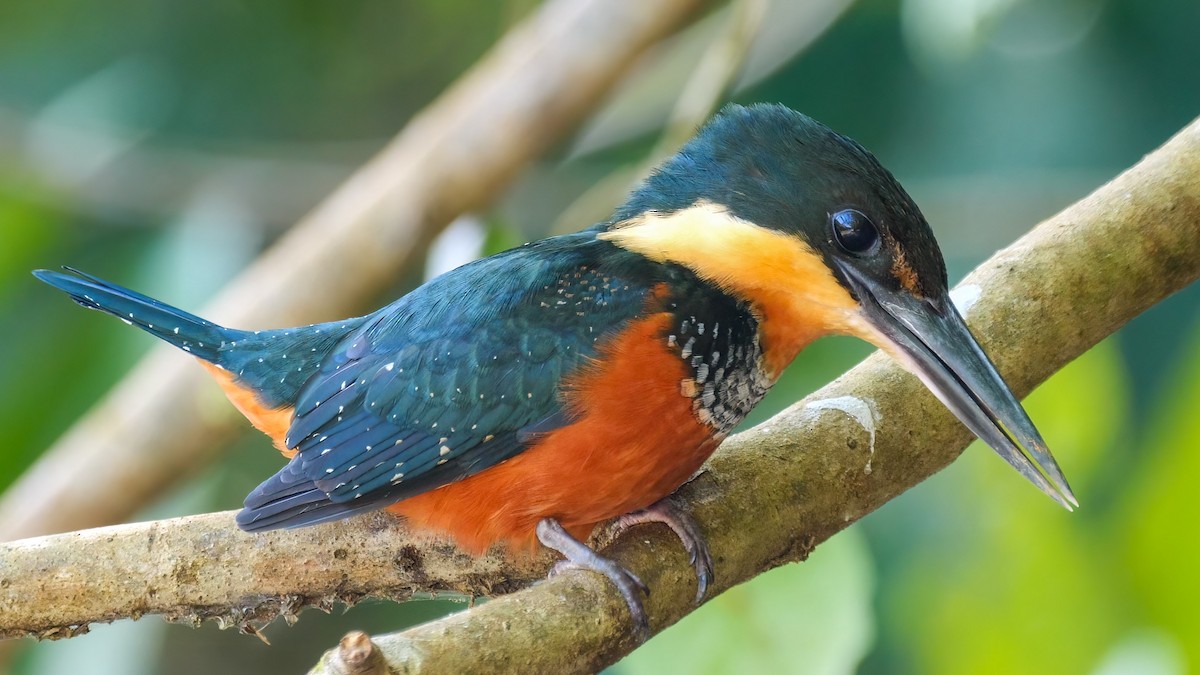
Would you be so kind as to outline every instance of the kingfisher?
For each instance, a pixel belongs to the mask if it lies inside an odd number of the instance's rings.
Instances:
[[[916,376],[971,430],[1033,484],[1069,509],[1078,504],[1045,442],[950,300],[944,260],[924,215],[887,169],[858,143],[781,104],[728,105],[636,187],[607,220],[575,233],[547,238],[460,266],[366,316],[294,328],[249,331],[227,328],[77,270],[33,272],[86,307],[107,312],[191,354],[212,374],[235,406],[289,458],[285,465],[248,495],[235,523],[249,532],[311,525],[383,508],[399,515],[413,528],[449,534],[465,550],[478,554],[497,542],[531,550],[539,542],[563,555],[565,564],[600,572],[616,585],[643,635],[648,624],[641,597],[649,591],[635,574],[584,543],[598,525],[608,523],[617,534],[640,523],[663,522],[678,535],[696,572],[698,603],[712,580],[712,561],[701,531],[686,509],[670,497],[741,422],[804,347],[824,334],[850,334],[882,348]]]

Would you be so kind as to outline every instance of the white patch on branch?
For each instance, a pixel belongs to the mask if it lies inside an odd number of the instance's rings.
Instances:
[[[950,298],[960,313],[965,316],[968,312],[981,297],[981,287],[975,284],[963,284],[950,291]]]
[[[869,434],[869,456],[868,461],[864,468],[864,473],[870,474],[872,470],[871,462],[875,451],[876,427],[881,419],[879,414],[874,405],[868,400],[850,396],[842,396],[833,398],[817,400],[807,404],[806,408],[818,411],[829,410],[841,411],[856,421]]]

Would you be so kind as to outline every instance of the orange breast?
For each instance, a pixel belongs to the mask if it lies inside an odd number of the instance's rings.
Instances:
[[[586,536],[597,523],[649,505],[671,493],[697,471],[719,442],[712,428],[697,421],[688,398],[681,393],[681,383],[688,374],[682,361],[669,351],[661,336],[671,317],[664,313],[639,321],[603,348],[597,364],[570,382],[570,402],[579,421],[548,434],[520,455],[474,476],[392,505],[389,509],[405,517],[415,526],[450,533],[464,549],[479,553],[498,540],[519,547],[534,544],[534,527],[541,518],[554,517],[579,538]]]

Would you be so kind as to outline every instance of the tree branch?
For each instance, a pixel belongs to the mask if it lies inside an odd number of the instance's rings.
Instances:
[[[281,615],[290,620],[305,606],[329,608],[336,602],[353,603],[367,595],[405,600],[415,593],[453,593],[470,596],[510,592],[543,575],[551,562],[550,555],[507,561],[499,551],[477,558],[462,553],[449,543],[408,533],[395,517],[381,512],[363,518],[261,536],[245,533],[233,526],[234,510],[161,521],[113,526],[0,544],[0,637],[33,636],[43,638],[71,637],[91,623],[158,613],[171,620],[194,624],[207,619],[248,632]]]
[[[484,594],[508,591],[543,575],[550,558],[514,559],[495,552],[475,560],[446,543],[409,534],[387,514],[376,514],[337,524],[251,536],[234,530],[230,512],[47,537],[0,545],[0,635],[66,636],[87,622],[158,612],[182,619],[210,617],[247,628],[280,612],[290,617],[304,605],[373,596],[403,598],[415,591]],[[876,354],[835,382],[767,422],[728,441],[680,494],[691,506],[715,553],[715,593],[786,562],[802,560],[820,542],[947,465],[969,441],[969,434],[922,386],[887,359]],[[979,298],[966,313],[969,323],[1019,395],[1153,304],[1200,276],[1200,124],[1198,120],[1133,168],[993,257],[963,281]],[[581,572],[565,574],[427,625],[373,640],[389,667],[398,672],[596,671],[636,647],[623,601],[602,577]],[[647,604],[653,631],[661,630],[692,610],[694,576],[677,542],[664,529],[651,526],[619,541],[606,551],[641,576],[654,591]],[[854,399],[873,410],[874,434],[846,415],[826,413]],[[357,637],[325,658],[314,673],[337,672],[326,666],[359,650],[376,651]]]
[[[470,71],[415,119],[386,147],[236,279],[201,314],[225,324],[245,328],[296,325],[344,316],[379,292],[424,248],[420,245],[459,214],[486,204],[522,167],[577,124],[646,48],[677,28],[707,3],[702,0],[551,0],[513,30]],[[211,405],[219,394],[200,370],[166,346],[151,353],[8,490],[0,504],[0,541],[117,522],[124,519],[180,476],[210,461],[244,422],[226,405]]]

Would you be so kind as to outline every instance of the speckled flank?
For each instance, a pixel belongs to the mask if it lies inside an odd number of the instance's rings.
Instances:
[[[680,382],[680,394],[691,399],[693,410],[698,420],[723,435],[729,433],[765,395],[772,383],[762,366],[762,350],[757,336],[755,322],[748,316],[727,316],[724,326],[718,319],[708,322],[693,316],[683,319],[667,336],[667,346],[684,361],[690,375]]]

